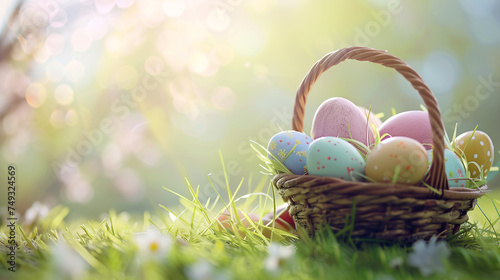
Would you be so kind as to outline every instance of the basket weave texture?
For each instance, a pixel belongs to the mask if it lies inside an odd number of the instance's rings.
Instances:
[[[349,181],[332,177],[286,174],[277,174],[272,181],[281,197],[290,204],[289,211],[295,222],[298,229],[304,229],[307,234],[312,236],[323,226],[328,225],[336,232],[340,231],[354,219],[354,225],[351,236],[355,238],[374,238],[387,240],[412,241],[419,239],[429,239],[433,236],[443,238],[457,232],[461,224],[468,220],[467,212],[473,209],[477,198],[482,196],[487,190],[486,184],[479,189],[457,188],[449,189],[444,164],[444,128],[436,99],[422,79],[410,66],[400,59],[384,51],[363,47],[349,47],[329,53],[315,63],[304,78],[297,92],[292,123],[292,128],[296,131],[303,132],[304,113],[307,97],[313,85],[322,73],[334,66],[348,59],[372,62],[394,69],[407,79],[420,95],[428,111],[433,133],[433,161],[424,182],[436,189],[439,194],[422,185],[395,184]]]

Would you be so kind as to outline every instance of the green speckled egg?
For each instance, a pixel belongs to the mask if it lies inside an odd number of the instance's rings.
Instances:
[[[461,160],[453,151],[446,149],[444,151],[445,171],[447,176],[448,182],[450,188],[459,187],[466,187],[466,180],[460,180],[461,178],[465,178],[465,170]],[[433,150],[428,150],[427,153],[428,157],[429,169],[432,162]]]
[[[351,181],[356,180],[360,180],[360,176],[356,174],[364,174],[365,162],[363,158],[354,146],[342,139],[335,137],[322,137],[315,140],[310,144],[307,159],[307,166],[309,174],[317,176],[329,176]]]

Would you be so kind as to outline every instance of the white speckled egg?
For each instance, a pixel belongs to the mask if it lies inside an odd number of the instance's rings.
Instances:
[[[459,187],[466,187],[466,180],[458,180],[461,178],[465,178],[465,169],[462,162],[458,156],[451,150],[445,149],[444,151],[445,171],[448,179],[448,183],[450,188]],[[427,153],[428,157],[429,169],[432,161],[433,150],[428,150]]]
[[[367,176],[378,182],[391,182],[397,169],[399,169],[399,174],[396,181],[400,183],[415,184],[423,178],[427,170],[428,165],[426,151],[422,144],[412,138],[404,137],[392,137],[382,141],[367,155],[366,167],[365,171]]]
[[[280,132],[273,136],[269,142],[267,149],[274,156],[268,155],[268,159],[274,160],[273,156],[286,166],[293,174],[302,175],[307,172],[306,165],[306,161],[307,153],[310,143],[312,143],[312,138],[303,133],[291,130]]]
[[[322,137],[313,141],[310,146],[307,158],[307,166],[309,174],[317,176],[329,176],[351,181],[356,180],[360,180],[360,176],[355,176],[358,174],[364,174],[365,162],[363,158],[356,148],[348,142],[342,139],[335,137]]]

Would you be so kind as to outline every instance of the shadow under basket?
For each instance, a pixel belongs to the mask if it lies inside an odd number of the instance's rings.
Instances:
[[[410,82],[420,95],[428,111],[433,133],[433,159],[428,174],[423,181],[437,191],[434,191],[422,184],[417,185],[347,181],[332,177],[286,174],[276,174],[272,181],[279,194],[289,205],[289,211],[299,231],[304,230],[310,236],[327,225],[335,232],[343,230],[346,225],[353,224],[351,235],[354,238],[372,238],[395,241],[413,241],[419,239],[429,240],[433,236],[444,238],[458,231],[461,224],[468,220],[467,212],[473,209],[477,199],[487,191],[486,184],[477,189],[461,188],[449,188],[444,166],[444,128],[436,99],[422,79],[410,66],[400,59],[386,52],[365,47],[349,47],[329,53],[315,63],[306,75],[297,92],[292,123],[292,128],[296,131],[303,132],[304,111],[308,94],[315,82],[323,72],[347,59],[372,62],[394,69]]]

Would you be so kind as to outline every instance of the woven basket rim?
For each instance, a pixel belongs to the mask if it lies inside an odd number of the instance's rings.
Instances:
[[[272,181],[276,188],[286,194],[289,189],[289,194],[293,194],[293,188],[297,185],[306,183],[310,185],[308,189],[311,195],[315,193],[320,193],[328,190],[338,194],[355,196],[356,195],[366,195],[383,196],[394,195],[400,197],[409,197],[427,199],[436,198],[435,193],[429,190],[427,187],[404,184],[397,184],[351,181],[345,181],[334,177],[306,175],[300,175],[280,173],[274,176]],[[478,198],[491,191],[486,184],[476,189],[466,188],[453,188],[446,190],[442,190],[441,199],[468,200]]]

